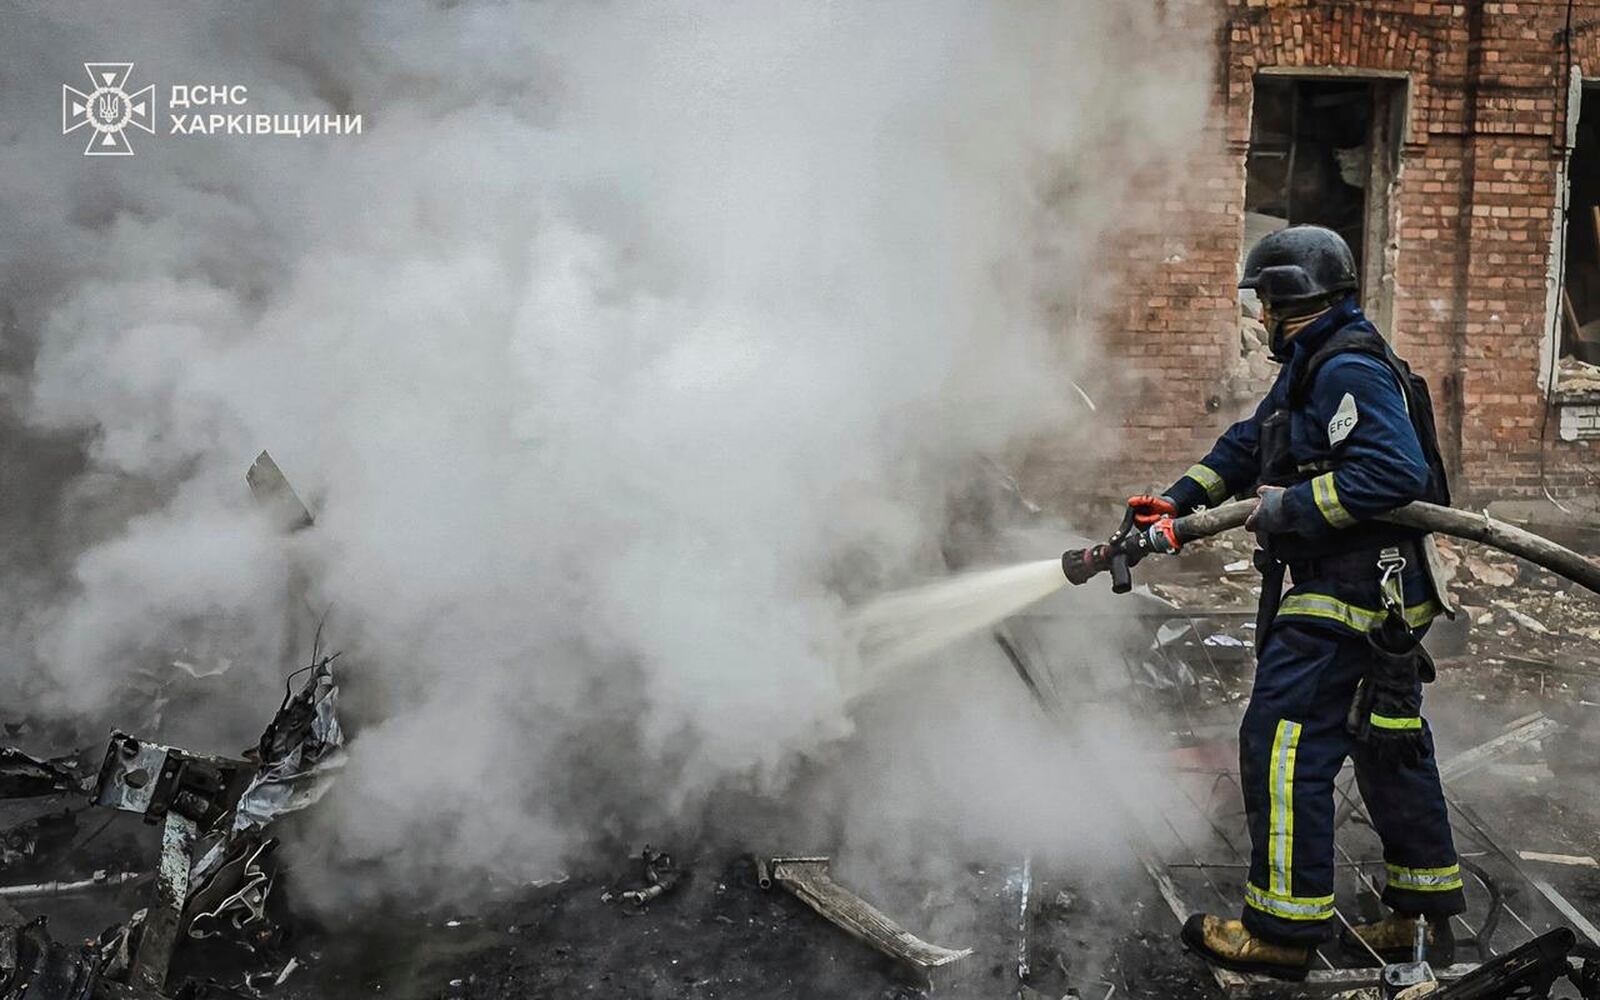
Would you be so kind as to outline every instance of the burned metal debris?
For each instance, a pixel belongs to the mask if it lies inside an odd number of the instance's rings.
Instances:
[[[264,832],[274,820],[315,803],[326,791],[339,766],[344,738],[337,717],[338,690],[328,656],[315,659],[301,690],[287,694],[256,747],[237,759],[154,743],[120,731],[112,733],[96,781],[85,783],[68,760],[41,760],[12,749],[0,750],[0,798],[32,797],[65,791],[87,792],[92,805],[134,814],[162,827],[161,849],[146,905],[90,943],[75,948],[51,940],[42,918],[27,920],[0,901],[0,1000],[88,1000],[92,998],[151,998],[169,995],[174,959],[184,942],[224,938],[251,951],[271,949],[279,934],[267,908],[276,881],[275,840]],[[70,840],[77,827],[74,810],[37,817],[5,832],[0,864],[34,857]],[[97,872],[95,879],[0,888],[0,897],[37,895],[123,884],[143,876]],[[273,975],[281,980],[292,963]]]
[[[881,911],[833,879],[830,872],[831,859],[824,857],[779,857],[758,863],[763,885],[778,884],[837,926],[887,955],[926,971],[946,966],[972,954],[972,949],[951,949],[929,943],[906,930]]]
[[[1126,882],[1064,893],[1047,865],[971,866],[957,888],[884,881],[884,908],[922,916],[928,938],[961,937],[972,948],[944,948],[912,933],[833,878],[829,858],[759,857],[754,865],[714,865],[646,846],[619,879],[613,871],[522,885],[530,895],[486,903],[470,919],[448,921],[458,966],[440,970],[431,993],[385,988],[384,995],[475,997],[574,995],[582,988],[629,996],[835,995],[840,966],[850,965],[849,996],[1155,997],[1212,1000],[1217,994],[1289,997],[1279,984],[1202,967],[1170,951],[1171,916],[1222,900],[1229,907],[1241,857],[1202,858],[1240,843],[1230,771],[1238,706],[1249,680],[1253,590],[1244,560],[1221,539],[1212,570],[1171,574],[1128,603],[1121,674],[1112,658],[1101,675],[1059,668],[1065,642],[1082,627],[1083,608],[1065,623],[1038,612],[997,626],[994,641],[1043,711],[1066,724],[1087,699],[1120,698],[1137,704],[1171,736],[1175,795],[1133,845],[1144,869],[1130,907]],[[314,652],[305,676],[292,675],[276,713],[254,746],[236,756],[215,756],[143,739],[141,720],[90,760],[0,750],[0,797],[82,796],[85,805],[53,808],[0,831],[0,869],[17,871],[13,885],[0,886],[0,1000],[221,997],[374,995],[377,986],[362,980],[347,991],[322,992],[327,938],[309,948],[285,926],[276,823],[324,797],[344,760],[333,659]],[[1589,876],[1600,841],[1502,832],[1508,818],[1485,808],[1496,830],[1457,799],[1464,868],[1476,881],[1472,909],[1456,934],[1471,962],[1429,968],[1445,986],[1429,995],[1448,999],[1529,996],[1557,981],[1556,996],[1594,996],[1600,968],[1586,960],[1593,896],[1576,878]],[[1477,626],[1460,641],[1467,658],[1546,657],[1600,637],[1587,603],[1529,595],[1550,589],[1523,564],[1458,559]],[[1446,785],[1511,766],[1545,782],[1559,765],[1556,739],[1583,734],[1583,701],[1575,697],[1479,730],[1475,747],[1440,761]],[[53,867],[90,826],[91,808],[111,817],[136,815],[162,829],[162,854],[130,870]],[[68,893],[115,895],[128,917],[83,944],[5,906]],[[1372,846],[1357,808],[1346,806],[1337,861],[1346,916],[1372,901]],[[1387,973],[1362,958],[1329,953],[1307,980],[1309,990],[1378,999]],[[280,474],[265,455],[251,480],[259,498],[285,497]],[[393,967],[401,930],[378,921],[385,963]],[[1085,926],[1103,924],[1114,951],[1095,954]],[[289,527],[308,523],[298,498],[282,508]],[[1503,574],[1526,579],[1528,594],[1506,592]],[[781,980],[808,992],[751,993]],[[363,929],[344,928],[337,948]],[[1126,963],[1134,939],[1142,957]]]
[[[49,856],[70,843],[78,831],[77,813],[70,808],[33,817],[0,832],[0,871],[32,860]]]
[[[246,474],[246,480],[253,496],[280,528],[291,531],[312,526],[315,522],[313,516],[269,453],[263,449]]]
[[[686,873],[679,868],[671,855],[646,845],[641,853],[644,884],[639,887],[618,892],[606,892],[602,898],[606,901],[620,901],[641,908],[674,888]]]
[[[68,757],[46,760],[31,756],[15,748],[3,747],[0,751],[0,798],[32,798],[65,791],[80,790],[83,779],[77,772],[74,759]]]

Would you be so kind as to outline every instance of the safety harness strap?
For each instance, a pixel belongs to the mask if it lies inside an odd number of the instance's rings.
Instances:
[[[1255,636],[1257,657],[1262,654],[1273,623],[1280,612],[1286,568],[1285,564],[1274,559],[1263,550],[1257,549],[1254,554],[1254,561],[1262,576],[1261,594],[1258,604]]]

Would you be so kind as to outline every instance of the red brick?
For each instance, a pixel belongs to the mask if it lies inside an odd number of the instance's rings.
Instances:
[[[1215,36],[1226,55],[1207,128],[1207,145],[1155,201],[1166,209],[1149,230],[1123,233],[1131,305],[1110,322],[1109,346],[1141,372],[1121,377],[1107,404],[1126,413],[1129,428],[1163,424],[1190,428],[1191,434],[1140,433],[1138,447],[1114,458],[1103,480],[1112,488],[1166,481],[1255,400],[1232,397],[1236,302],[1230,286],[1241,254],[1239,217],[1254,72],[1267,66],[1324,66],[1409,72],[1411,113],[1396,204],[1400,221],[1393,339],[1433,384],[1447,453],[1459,454],[1458,493],[1511,495],[1592,490],[1600,475],[1591,442],[1560,442],[1539,390],[1541,345],[1547,329],[1545,282],[1558,191],[1559,137],[1565,134],[1560,33],[1565,24],[1566,4],[1485,4],[1475,136],[1464,135],[1468,97],[1467,4],[1392,0],[1331,4],[1309,0],[1211,0],[1224,21]],[[1572,57],[1585,75],[1600,76],[1600,30],[1575,33]],[[1577,0],[1571,13],[1575,24],[1600,19],[1600,0]],[[1206,409],[1212,396],[1224,399],[1220,411]],[[1159,348],[1145,335],[1160,332]]]

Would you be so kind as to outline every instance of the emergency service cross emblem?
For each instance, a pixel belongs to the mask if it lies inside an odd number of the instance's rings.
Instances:
[[[84,63],[93,89],[86,93],[64,84],[62,94],[63,135],[87,125],[91,129],[84,156],[106,155],[131,156],[134,151],[123,131],[130,125],[154,135],[154,84],[130,94],[125,87],[133,69],[133,63]]]

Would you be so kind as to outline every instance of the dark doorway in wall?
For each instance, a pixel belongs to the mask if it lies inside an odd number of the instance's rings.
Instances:
[[[1570,384],[1578,374],[1593,382],[1600,378],[1600,373],[1584,370],[1588,366],[1600,365],[1600,87],[1586,87],[1582,93],[1575,142],[1567,172],[1568,182],[1561,317],[1562,382]],[[1570,362],[1582,362],[1583,368]]]
[[[1405,86],[1401,80],[1362,78],[1321,78],[1265,73],[1255,77],[1250,144],[1247,157],[1245,251],[1264,234],[1288,225],[1306,223],[1322,225],[1341,233],[1354,251],[1362,279],[1362,300],[1367,310],[1385,329],[1390,305],[1390,264],[1387,252],[1390,233],[1390,189],[1398,169]]]

